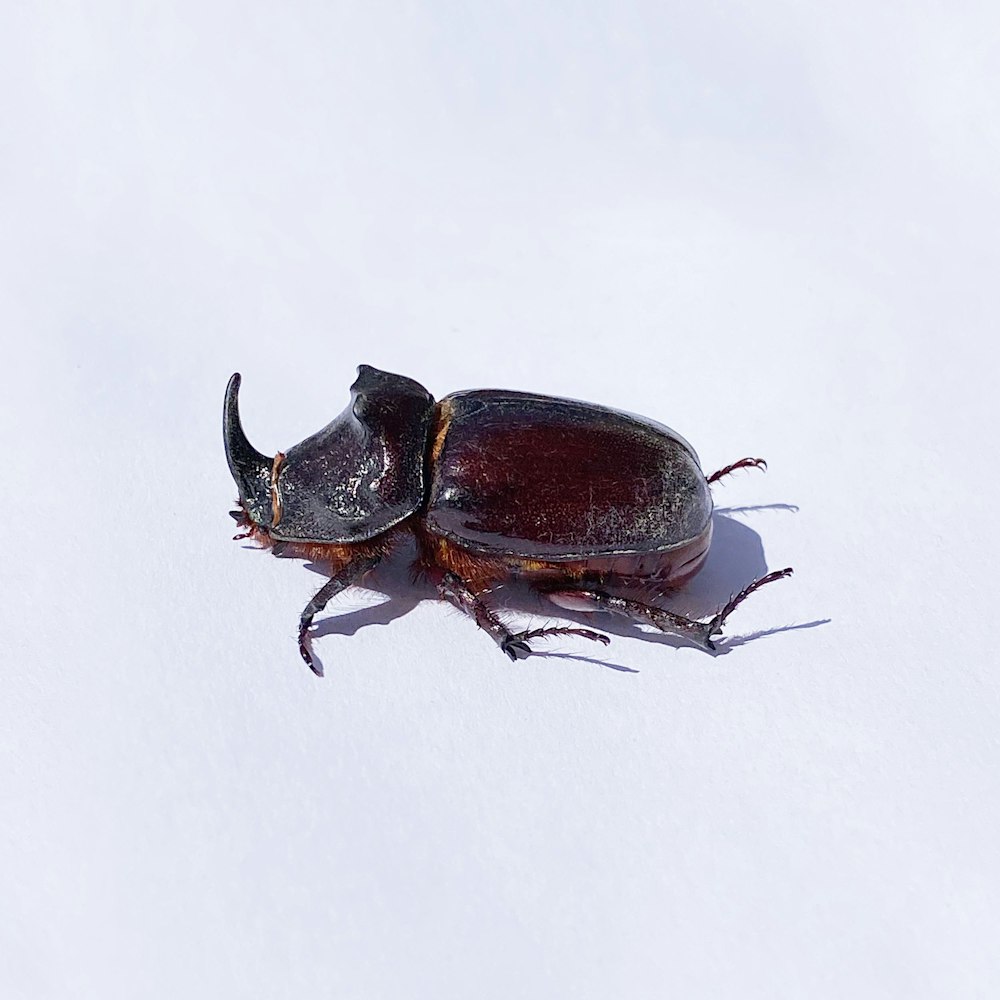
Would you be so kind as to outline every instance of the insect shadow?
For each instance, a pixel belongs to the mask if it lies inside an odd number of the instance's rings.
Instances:
[[[799,508],[788,504],[775,504],[756,507],[718,508],[713,515],[713,541],[707,560],[697,576],[680,590],[658,596],[648,590],[632,591],[633,595],[694,618],[712,616],[732,595],[753,580],[764,576],[768,570],[760,535],[734,515],[766,511],[796,512]],[[383,594],[387,599],[381,603],[332,615],[316,623],[313,634],[314,641],[330,635],[350,636],[366,626],[387,625],[411,611],[424,600],[440,600],[433,586],[425,580],[414,576],[412,566],[416,553],[414,545],[405,544],[370,573],[364,589]],[[587,614],[558,609],[530,587],[514,582],[495,588],[488,596],[491,606],[510,617],[525,615],[576,623],[617,637],[637,639],[679,649],[691,644],[681,637],[648,629],[611,614]],[[738,634],[738,611],[713,655],[719,656],[751,641],[782,632],[828,624],[830,618],[785,625],[748,634]],[[633,668],[584,653],[568,652],[566,644],[578,641],[568,637],[556,647],[545,649],[541,641],[535,645],[531,655],[588,662],[622,672],[637,673]],[[327,574],[322,564],[306,563],[306,568],[323,577]],[[455,626],[473,632],[468,621],[456,621]],[[349,602],[350,592],[340,598],[341,606]],[[489,640],[485,635],[478,637],[488,649]]]

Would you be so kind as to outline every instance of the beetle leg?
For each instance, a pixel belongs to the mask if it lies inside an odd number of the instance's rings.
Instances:
[[[707,478],[707,482],[711,484],[739,469],[744,468],[760,468],[766,471],[767,465],[766,461],[760,458],[751,458],[747,457],[737,461],[720,469]]]
[[[792,575],[793,570],[790,566],[781,570],[772,572],[754,581],[729,600],[711,620],[708,624],[706,644],[710,650],[716,648],[711,640],[713,636],[721,633],[723,624],[730,613],[752,593],[767,584]]]
[[[451,604],[474,619],[477,625],[489,634],[505,654],[513,661],[532,652],[527,640],[553,635],[576,635],[607,644],[610,640],[605,636],[587,629],[563,627],[545,628],[512,633],[478,595],[454,573],[447,571],[438,586],[439,594]]]
[[[792,574],[791,567],[770,573],[753,582],[734,596],[708,621],[699,621],[635,600],[615,596],[599,590],[579,591],[558,591],[547,595],[555,604],[568,610],[586,612],[605,610],[631,619],[648,623],[661,631],[678,633],[705,649],[712,650],[716,648],[712,638],[721,633],[725,620],[739,604],[760,587]]]
[[[323,611],[329,601],[340,592],[357,582],[379,562],[380,556],[370,555],[353,558],[324,584],[303,610],[300,616],[298,639],[299,652],[306,664],[318,676],[323,676],[322,667],[312,658],[308,634],[315,615]]]

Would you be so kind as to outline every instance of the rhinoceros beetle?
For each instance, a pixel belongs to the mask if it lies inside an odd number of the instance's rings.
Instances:
[[[298,634],[299,654],[316,674],[323,673],[311,654],[309,632],[314,618],[337,593],[358,582],[407,534],[416,537],[418,569],[432,581],[441,597],[471,617],[512,660],[530,653],[529,640],[570,633],[607,644],[608,637],[584,628],[550,627],[512,633],[485,601],[492,586],[515,578],[527,581],[558,607],[576,612],[607,611],[675,633],[710,651],[728,615],[755,589],[792,573],[790,567],[765,575],[736,594],[708,621],[694,620],[621,594],[643,587],[669,592],[690,579],[705,562],[712,536],[712,483],[739,468],[766,467],[762,458],[743,458],[705,477],[694,449],[678,433],[656,422],[599,405],[511,390],[458,391],[438,402],[415,380],[362,364],[347,408],[326,427],[284,452],[268,458],[248,442],[237,409],[241,375],[231,376],[224,400],[224,442],[228,464],[239,491],[238,509],[230,512],[242,530],[235,538],[251,538],[271,550],[329,565],[332,575],[301,613]]]

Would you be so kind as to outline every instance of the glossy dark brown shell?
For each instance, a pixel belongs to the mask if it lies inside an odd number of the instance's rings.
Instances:
[[[434,398],[415,380],[362,365],[351,389],[351,404],[326,427],[288,450],[278,468],[276,490],[279,507],[269,533],[273,539],[297,542],[352,543],[370,540],[418,510],[425,493],[424,463],[434,412]]]
[[[604,407],[565,399],[497,390],[455,393],[438,403],[438,419],[431,459],[431,481],[424,521],[425,530],[474,552],[552,561],[667,551],[690,544],[704,534],[713,513],[710,491],[694,450],[677,433],[655,422]]]

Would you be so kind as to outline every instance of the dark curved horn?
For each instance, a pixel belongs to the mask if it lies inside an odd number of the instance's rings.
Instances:
[[[239,415],[238,396],[241,380],[240,373],[234,373],[230,379],[226,391],[224,405],[223,434],[228,465],[239,490],[240,499],[253,521],[264,526],[270,526],[272,519],[272,508],[270,484],[273,459],[262,454],[251,445],[244,432]]]

